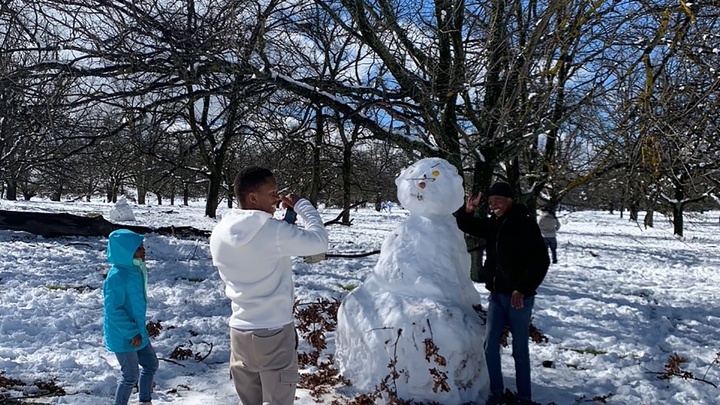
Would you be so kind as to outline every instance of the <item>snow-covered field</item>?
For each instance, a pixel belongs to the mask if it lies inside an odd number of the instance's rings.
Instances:
[[[671,224],[664,218],[656,218],[656,228],[646,230],[614,213],[589,212],[559,213],[563,226],[559,234],[559,263],[552,266],[535,302],[533,324],[549,338],[547,343],[531,344],[534,398],[538,403],[562,405],[588,402],[618,404],[720,404],[720,391],[711,384],[720,384],[720,365],[715,361],[720,351],[720,229],[717,212],[687,215],[685,238],[673,237]],[[66,396],[34,399],[39,403],[90,405],[110,404],[119,372],[115,357],[104,349],[102,338],[102,281],[108,268],[105,258],[106,238],[67,238],[47,239],[20,232],[0,231],[0,370],[4,377],[31,383],[36,380],[53,380],[66,391]],[[175,238],[150,234],[146,239],[150,298],[148,319],[162,322],[164,329],[153,343],[159,357],[166,359],[179,344],[205,356],[213,348],[205,360],[160,361],[154,404],[237,404],[228,373],[229,343],[227,321],[231,308],[223,293],[223,285],[211,263],[206,238]],[[371,272],[378,255],[347,259],[334,258],[310,265],[297,258],[294,265],[297,299],[303,302],[332,297],[340,299]],[[379,249],[385,235],[409,214],[398,208],[387,214],[363,208],[353,213],[354,226],[329,225],[331,253],[359,253]],[[133,206],[138,225],[155,226],[182,225],[211,230],[216,220],[203,217],[204,206],[199,201],[189,206]],[[112,205],[102,203],[2,202],[0,209],[50,212],[107,213]],[[657,378],[674,352],[688,359],[679,369],[707,382],[676,377],[666,380]],[[514,389],[514,374],[510,347],[503,350],[503,368],[507,387]],[[34,390],[27,386],[0,390],[0,404],[5,393],[15,397]],[[315,403],[305,390],[298,390],[298,405]],[[333,219],[340,210],[324,209],[324,220]],[[328,353],[334,352],[333,334],[328,335]],[[352,389],[342,388],[340,392],[354,395]],[[484,297],[484,287],[475,285]],[[301,352],[310,348],[301,342]]]

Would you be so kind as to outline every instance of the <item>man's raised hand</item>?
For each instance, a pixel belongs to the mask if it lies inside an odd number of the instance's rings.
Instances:
[[[468,194],[467,197],[467,201],[465,207],[465,209],[466,213],[470,213],[474,212],[477,207],[480,203],[482,198],[482,192],[479,192],[477,196],[473,197],[472,196]]]

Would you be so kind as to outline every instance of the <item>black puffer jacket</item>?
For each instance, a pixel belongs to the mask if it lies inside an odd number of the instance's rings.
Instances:
[[[465,233],[486,239],[486,258],[483,268],[482,277],[488,290],[495,293],[510,294],[516,290],[521,292],[527,297],[535,295],[538,287],[542,282],[547,272],[549,265],[549,259],[547,249],[537,224],[525,206],[516,204],[501,218],[492,217],[486,218],[478,218],[465,212],[465,206],[461,207],[455,214],[458,226]]]

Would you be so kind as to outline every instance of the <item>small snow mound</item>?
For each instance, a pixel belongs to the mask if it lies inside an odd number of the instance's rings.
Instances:
[[[136,221],[134,214],[125,197],[126,196],[121,196],[110,211],[108,215],[109,219],[113,221],[127,222],[130,221]]]

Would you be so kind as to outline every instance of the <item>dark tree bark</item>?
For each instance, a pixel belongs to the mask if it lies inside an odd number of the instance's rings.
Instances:
[[[113,231],[119,229],[128,229],[141,234],[152,233],[177,236],[210,236],[211,231],[198,229],[190,227],[164,227],[156,228],[112,223],[100,216],[94,218],[63,213],[21,212],[0,210],[0,229],[28,232],[45,237],[87,236],[107,236]]]
[[[634,221],[637,222],[639,217],[639,203],[636,201],[632,201],[629,206],[630,216],[630,221]]]
[[[324,118],[322,114],[322,108],[316,108],[316,119],[315,140],[312,146],[312,180],[309,201],[315,206],[317,206],[317,201],[319,196],[322,179],[321,150],[325,133],[324,132]]]
[[[673,212],[673,224],[674,234],[679,236],[683,236],[684,220],[683,218],[684,204],[680,202],[672,204]]]
[[[145,205],[146,203],[146,197],[147,191],[144,185],[138,183],[137,188],[137,203],[140,205]]]
[[[349,210],[351,202],[351,189],[352,163],[352,154],[354,143],[348,143],[344,145],[343,152],[342,181],[342,195],[344,214],[342,218],[342,224],[350,224],[350,214]]]
[[[17,187],[18,189],[17,181],[13,179],[11,179],[6,181],[6,199],[12,201],[16,201],[17,199]]]
[[[654,211],[652,208],[648,208],[646,214],[644,218],[644,224],[645,228],[649,228],[648,227],[652,228],[654,225]]]

